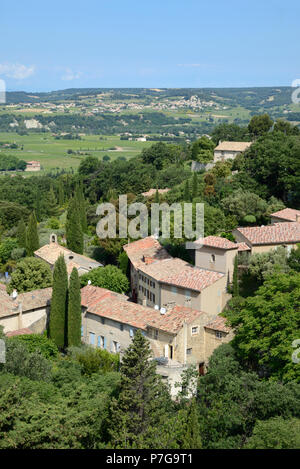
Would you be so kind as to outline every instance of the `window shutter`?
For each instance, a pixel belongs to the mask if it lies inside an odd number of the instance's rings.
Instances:
[[[106,339],[104,336],[103,341],[103,348],[106,349]]]

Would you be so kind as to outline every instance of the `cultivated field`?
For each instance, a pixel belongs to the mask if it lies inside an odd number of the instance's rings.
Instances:
[[[141,152],[143,148],[151,146],[152,142],[143,142],[120,140],[119,136],[104,136],[94,135],[82,136],[80,140],[58,140],[49,133],[31,133],[28,135],[21,136],[16,133],[8,132],[0,132],[0,142],[15,143],[20,146],[16,149],[9,149],[1,148],[0,152],[17,156],[17,157],[26,161],[39,160],[44,171],[55,169],[64,169],[68,170],[77,168],[82,160],[88,155],[92,155],[102,159],[104,155],[108,155],[111,161],[119,157],[129,158]],[[72,150],[74,154],[68,154],[68,150]]]

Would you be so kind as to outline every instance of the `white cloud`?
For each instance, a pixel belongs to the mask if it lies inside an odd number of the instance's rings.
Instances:
[[[21,64],[15,63],[17,64],[5,63],[4,64],[0,64],[0,76],[2,75],[11,78],[22,80],[34,74],[35,70],[35,66],[28,66]]]
[[[70,68],[66,68],[65,73],[61,78],[62,80],[66,81],[70,81],[75,80],[80,78],[81,74],[81,72],[73,72]]]

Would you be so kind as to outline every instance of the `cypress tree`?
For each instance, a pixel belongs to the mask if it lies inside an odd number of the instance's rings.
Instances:
[[[26,237],[26,246],[27,256],[32,257],[37,249],[39,249],[39,240],[37,228],[37,222],[34,210],[29,218],[28,227],[27,226]]]
[[[68,277],[65,261],[62,254],[55,263],[53,274],[53,287],[50,313],[49,332],[49,336],[56,344],[62,350],[67,343],[66,339],[67,333],[67,304],[68,282]]]
[[[56,217],[58,214],[57,200],[52,186],[51,185],[47,198],[47,212],[50,217]]]
[[[36,213],[36,218],[38,222],[41,221],[41,203],[40,194],[38,193],[36,193],[36,201],[35,205]]]
[[[158,189],[156,189],[155,197],[154,202],[159,204],[160,202]]]
[[[66,232],[67,243],[67,247],[71,250],[79,254],[83,254],[83,247],[84,243],[83,238],[83,234],[81,222],[80,215],[78,208],[77,200],[74,198],[70,201],[67,213]]]
[[[193,173],[192,190],[192,199],[196,198],[198,194],[198,182],[197,173],[195,172]]]
[[[59,206],[62,207],[64,205],[65,199],[64,187],[62,179],[59,180],[58,192]]]
[[[19,247],[26,248],[26,227],[23,219],[21,219],[18,225],[17,230],[17,238]]]
[[[124,353],[120,369],[121,375],[120,393],[117,400],[113,398],[111,406],[111,415],[109,431],[111,438],[111,443],[114,448],[137,448],[141,447],[146,448],[155,447],[155,440],[159,432],[159,428],[163,426],[168,417],[168,410],[172,405],[166,386],[162,382],[161,376],[156,373],[156,365],[155,361],[151,360],[151,351],[149,342],[138,329],[131,344]]]
[[[238,257],[237,254],[234,260],[234,264],[233,279],[233,295],[234,297],[239,296],[239,288],[238,271]]]
[[[82,227],[82,231],[85,232],[87,231],[87,224],[86,207],[85,198],[84,198],[82,182],[80,182],[77,186],[75,190],[75,198],[77,202],[79,214],[80,214],[81,225]]]
[[[71,274],[70,279],[69,285],[68,304],[68,346],[80,346],[81,342],[81,301],[80,282],[77,269],[74,267]]]
[[[189,184],[189,180],[187,179],[185,183],[184,190],[184,201],[185,201],[189,202],[191,199]]]

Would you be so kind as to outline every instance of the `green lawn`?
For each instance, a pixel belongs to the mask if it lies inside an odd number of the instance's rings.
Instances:
[[[81,137],[81,140],[57,140],[49,133],[30,133],[29,135],[21,136],[16,133],[8,132],[0,132],[0,142],[16,143],[23,146],[23,151],[20,146],[17,150],[0,148],[1,152],[14,155],[26,161],[37,160],[41,162],[41,165],[44,170],[57,169],[76,169],[79,165],[81,160],[85,158],[87,154],[99,157],[101,160],[104,155],[109,155],[111,160],[113,160],[121,156],[127,159],[141,152],[143,148],[151,146],[154,142],[141,142],[121,140],[119,136],[109,136],[89,135]],[[85,153],[84,155],[68,155],[68,149]],[[117,148],[117,150],[112,150],[112,148]]]

